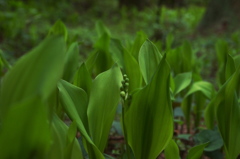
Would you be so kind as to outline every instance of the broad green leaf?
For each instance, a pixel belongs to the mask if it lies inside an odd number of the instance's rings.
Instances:
[[[86,113],[88,108],[88,97],[85,91],[82,89],[67,82],[68,81],[61,80],[58,84],[59,94],[62,104],[68,115],[72,120],[76,120],[74,115],[78,115],[82,122],[87,132],[89,132],[88,127],[88,118]],[[73,106],[75,107],[72,107]]]
[[[175,87],[174,91],[174,95],[178,94],[180,92],[184,89],[191,83],[192,77],[192,73],[190,72],[185,72],[187,73],[182,73],[175,76],[174,79]]]
[[[169,50],[166,54],[168,55],[166,57],[169,64],[175,75],[181,73],[182,73],[181,66],[182,68],[181,64],[182,66],[181,58],[182,60],[181,56],[180,52],[181,52],[180,48],[175,48],[177,49],[173,49]]]
[[[123,54],[125,50],[121,43],[121,41],[117,39],[111,39],[110,44],[110,52],[115,63],[117,63],[119,67],[124,69],[125,68],[124,63]]]
[[[19,102],[25,99],[35,95],[40,94],[42,99],[46,100],[56,87],[56,84],[62,75],[64,66],[65,48],[65,43],[63,38],[58,36],[53,36],[46,39],[35,48],[16,62],[16,64],[8,72],[4,77],[2,81],[2,85],[0,95],[0,107],[1,117],[5,114],[12,104]]]
[[[112,39],[111,42],[110,49],[112,56],[114,60],[122,70],[123,73],[127,74],[129,79],[130,79],[129,84],[129,92],[141,87],[142,81],[142,77],[138,63],[130,53],[124,48],[119,40],[116,40]]]
[[[118,103],[120,99],[120,88],[122,79],[122,75],[120,69],[115,64],[111,69],[98,75],[93,81],[89,101],[87,112],[88,119],[89,125],[89,129],[90,135],[93,141],[99,149],[102,153],[103,152],[107,142],[108,136],[116,111]]]
[[[208,141],[207,143],[201,144],[191,148],[188,153],[187,158],[188,159],[200,159],[204,150],[204,149],[209,143]]]
[[[147,40],[147,36],[144,32],[140,31],[141,32],[137,32],[137,36],[136,37],[133,45],[130,51],[130,54],[134,57],[136,61],[138,61],[139,53],[139,51],[144,42]]]
[[[72,43],[69,48],[67,52],[66,58],[66,62],[64,70],[63,79],[67,81],[72,82],[73,77],[75,73],[76,72],[79,65],[79,52],[78,43],[76,42],[74,43]]]
[[[220,133],[221,133],[224,142],[224,146],[226,153],[226,158],[229,159],[235,159],[240,153],[240,148],[239,150],[240,142],[240,122],[239,124],[240,118],[240,107],[238,103],[238,99],[236,95],[232,97],[226,95],[226,99],[220,103],[217,109],[217,119]]]
[[[221,136],[218,130],[216,129],[214,130],[202,130],[200,133],[196,134],[194,138],[196,139],[198,143],[202,144],[208,142],[209,142],[209,145],[205,147],[204,151],[214,151],[221,148],[223,145],[223,141]]]
[[[77,159],[75,158],[83,159],[83,158],[80,146],[77,139],[75,138],[76,132],[76,125],[72,124],[73,125],[69,127],[61,120],[60,120],[56,114],[53,114],[52,124],[51,129],[52,127],[52,134],[53,138],[51,148],[50,152],[49,150],[48,158],[53,159],[57,159],[55,158],[62,159]]]
[[[238,147],[240,146],[240,126],[239,122],[240,118],[240,109],[237,96],[232,94],[231,91],[234,91],[235,88],[226,87],[226,91],[225,98],[218,106],[216,114],[219,127],[219,130],[222,136],[224,142],[224,146],[226,151],[227,157],[227,159],[232,159],[237,158],[237,157],[240,153],[240,151]]]
[[[165,158],[168,159],[180,159],[179,153],[179,149],[178,146],[173,139],[171,140],[170,140],[166,147],[164,151]]]
[[[42,101],[40,96],[36,95],[30,98],[26,98],[20,102],[18,102],[12,105],[2,121],[1,120],[0,141],[0,145],[1,149],[0,154],[1,158],[43,158],[46,156],[51,144],[51,135],[48,118],[48,114],[47,107],[43,101]]]
[[[207,106],[204,113],[205,122],[208,129],[213,129],[214,127],[215,122],[216,118],[216,109],[217,107],[225,97],[225,91],[224,87],[225,88],[227,83],[225,83],[214,98],[213,98]]]
[[[71,119],[76,121],[78,129],[85,140],[86,142],[86,147],[85,147],[88,152],[89,156],[90,159],[96,159],[94,158],[104,159],[103,155],[93,142],[90,136],[89,137],[86,121],[84,121],[87,115],[86,106],[87,108],[86,99],[87,101],[86,93],[81,89],[75,86],[70,84],[67,82],[62,80],[62,81],[58,83],[59,94],[60,100],[66,112]],[[80,112],[77,112],[79,108]]]
[[[209,108],[205,111],[205,115],[208,126],[212,126],[214,122],[215,119],[217,119],[219,130],[224,142],[224,146],[226,153],[226,158],[229,159],[233,159],[237,157],[240,153],[240,150],[238,149],[240,141],[240,123],[238,122],[240,119],[240,110],[237,96],[236,91],[238,91],[239,85],[239,78],[240,68],[239,66],[233,75],[230,78],[221,88],[214,99],[211,101],[207,108]]]
[[[194,83],[193,84],[190,88],[188,92],[186,93],[185,97],[189,96],[189,95],[199,91],[204,94],[206,98],[211,99],[214,95],[214,88],[212,84],[208,82],[203,81],[199,81]]]
[[[99,37],[101,37],[103,34],[108,33],[106,34],[110,36],[110,32],[106,26],[104,25],[102,21],[97,21],[95,25],[96,29],[97,32]]]
[[[77,85],[75,86],[82,88],[89,96],[90,94],[90,92],[92,83],[92,79],[90,74],[87,68],[86,67],[85,63],[82,63],[80,67],[76,73],[74,77],[74,82],[73,80],[74,85]]]
[[[56,21],[55,23],[49,31],[48,36],[57,35],[64,36],[65,43],[67,40],[68,36],[68,32],[66,27],[62,21],[60,20]]]
[[[104,33],[97,41],[94,45],[95,50],[97,51],[98,55],[95,62],[95,74],[97,75],[109,69],[110,69],[114,62],[109,51],[110,40],[110,36],[106,33]]]
[[[141,48],[140,47],[139,58],[139,64],[141,72],[142,72],[143,78],[146,84],[148,84],[150,81],[157,68],[158,65],[162,57],[160,53],[156,47],[150,40],[146,40],[143,44]]]
[[[218,92],[216,96],[212,99],[206,108],[204,114],[206,124],[209,129],[213,129],[216,118],[216,110],[219,104],[225,99],[225,94],[227,93],[225,93],[227,85],[233,85],[232,88],[235,87],[235,89],[239,88],[240,87],[236,85],[236,81],[237,81],[236,79],[232,79],[234,76],[234,78],[238,78],[237,73],[235,72],[233,77],[230,77],[233,82],[233,84],[229,83],[230,79],[228,79],[228,81],[224,83],[224,84]],[[238,69],[237,72],[239,71]],[[239,70],[239,67],[238,68]]]
[[[134,153],[136,159],[148,159],[156,158],[161,152],[165,148],[172,137],[173,127],[173,116],[170,96],[169,87],[169,79],[170,69],[164,57],[158,66],[158,67],[152,79],[147,86],[139,90],[132,95],[132,100],[130,105],[124,103],[124,125],[127,136],[125,136]]]
[[[99,55],[99,52],[97,51],[93,51],[95,52],[92,52],[89,56],[86,61],[86,67],[89,71],[90,75],[91,74],[93,70]]]
[[[125,50],[123,57],[124,58],[125,68],[126,69],[125,72],[127,75],[129,79],[129,91],[130,93],[135,90],[141,87],[142,85],[142,76],[138,63],[135,59],[129,52]]]

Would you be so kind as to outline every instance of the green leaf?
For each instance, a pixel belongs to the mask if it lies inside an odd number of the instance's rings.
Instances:
[[[57,35],[63,36],[66,43],[68,36],[68,34],[67,29],[63,22],[60,20],[56,21],[55,23],[49,31],[48,36]]]
[[[202,106],[206,104],[201,102],[207,99],[212,99],[212,98],[214,95],[214,88],[211,83],[203,81],[199,81],[194,83],[193,84],[189,90],[186,94],[184,98],[181,106],[185,116],[188,127],[188,131],[189,131],[190,125],[190,117],[192,102],[194,93],[195,94],[199,92],[200,93],[199,98],[195,95],[196,99],[196,101],[200,101],[196,104],[195,112],[197,112],[197,118],[200,118],[202,114],[204,107]],[[200,96],[204,95],[204,97],[200,97]],[[197,124],[200,121],[196,121]],[[205,96],[205,99],[204,98]]]
[[[36,95],[32,97],[13,104],[5,116],[5,117],[1,122],[0,141],[0,145],[1,149],[0,154],[1,158],[19,158],[20,155],[22,159],[23,158],[43,158],[47,154],[51,144],[51,136],[48,118],[47,106],[45,104],[41,99],[41,97]]]
[[[180,159],[179,152],[179,150],[178,146],[173,139],[171,140],[170,140],[164,151],[165,158],[168,159]]]
[[[110,44],[110,52],[115,63],[117,63],[119,67],[124,69],[125,66],[124,65],[123,52],[124,54],[125,49],[122,45],[120,40],[116,39],[111,39]]]
[[[170,140],[171,140],[173,132],[173,116],[170,96],[169,87],[169,79],[170,69],[164,57],[158,66],[157,70],[152,79],[147,86],[139,90],[132,95],[132,100],[130,105],[124,103],[124,121],[125,129],[127,136],[125,136],[134,153],[135,158],[139,159],[156,158],[167,145]]]
[[[73,121],[69,127],[67,134],[66,146],[65,147],[64,151],[64,155],[66,159],[71,158],[75,159],[76,158],[83,158],[81,151],[80,146],[76,138],[77,130],[77,125],[75,121]],[[79,156],[77,156],[73,154],[73,150],[74,144],[76,144],[75,142],[76,140],[79,148],[78,150],[79,152]]]
[[[123,56],[125,65],[125,69],[126,69],[125,71],[129,79],[129,92],[132,92],[137,89],[141,87],[142,85],[142,75],[140,71],[140,69],[138,63],[132,55],[127,51],[125,51]]]
[[[97,21],[95,25],[96,29],[97,32],[99,37],[100,37],[104,34],[106,33],[108,33],[106,34],[110,36],[110,32],[107,27],[103,24],[103,22],[99,20],[100,21]]]
[[[227,92],[230,94],[225,94],[226,96],[224,100],[219,105],[217,109],[217,118],[219,129],[220,132],[224,142],[224,146],[226,153],[226,158],[229,159],[235,159],[240,153],[239,147],[240,145],[240,122],[239,124],[240,118],[240,107],[238,103],[238,99],[236,95],[231,96],[227,96],[232,93]],[[229,91],[231,90],[226,90]]]
[[[119,40],[112,39],[111,41],[110,50],[113,58],[116,63],[122,68],[122,72],[128,75],[129,81],[129,92],[131,92],[136,89],[141,87],[142,81],[142,77],[138,63],[132,55],[124,48]]]
[[[83,138],[85,139],[86,143],[85,147],[91,159],[94,158],[104,159],[103,155],[93,142],[91,138],[88,133],[88,129],[86,120],[87,116],[86,111],[87,107],[86,100],[87,102],[87,97],[85,91],[67,82],[62,80],[62,81],[58,83],[59,94],[60,100],[66,112],[71,119],[76,121],[77,126]]]
[[[92,73],[92,72],[94,69],[94,67],[98,58],[99,54],[99,52],[95,50],[95,51],[90,54],[86,61],[86,66],[90,73]]]
[[[74,83],[73,81],[74,85],[75,85],[80,88],[82,88],[89,96],[90,94],[90,93],[92,82],[91,76],[87,68],[86,67],[85,63],[82,63],[80,67],[76,73],[74,77]]]
[[[51,150],[49,151],[48,158],[53,159],[57,158],[60,159],[74,159],[76,158],[83,159],[83,157],[80,146],[77,139],[75,138],[76,132],[76,123],[73,123],[68,129],[68,126],[55,114],[53,114],[52,123],[52,127],[51,125],[53,138],[51,148]]]
[[[99,75],[93,80],[91,92],[89,99],[89,103],[87,112],[89,124],[89,129],[90,135],[93,141],[99,149],[102,153],[103,152],[107,142],[108,136],[116,111],[118,103],[120,99],[120,88],[122,79],[122,75],[120,69],[115,64],[111,69],[107,71],[102,73]]]
[[[72,120],[76,120],[76,117],[74,116],[79,116],[87,132],[89,132],[88,127],[88,118],[86,113],[88,108],[88,97],[86,93],[83,89],[77,87],[67,82],[68,81],[61,80],[58,84],[59,94],[61,103],[68,115]]]
[[[240,68],[239,66],[233,75],[230,78],[221,88],[214,99],[211,101],[207,108],[209,108],[205,111],[205,115],[207,122],[211,126],[213,125],[214,121],[214,119],[217,119],[219,130],[224,142],[224,146],[226,153],[226,158],[229,159],[235,158],[240,154],[240,150],[238,149],[240,141],[240,123],[238,122],[240,119],[240,111],[237,94],[236,92],[239,91],[239,84]]]
[[[193,84],[189,90],[186,94],[185,97],[189,96],[189,95],[199,91],[204,94],[206,98],[211,99],[214,95],[214,88],[212,84],[208,82],[204,81],[200,81],[193,83]]]
[[[42,99],[46,100],[56,87],[56,84],[62,75],[64,66],[65,48],[65,43],[62,37],[57,36],[53,36],[46,39],[35,48],[16,62],[16,64],[8,72],[5,76],[2,81],[2,85],[0,95],[0,106],[1,118],[5,114],[12,104],[18,102],[35,95],[40,94]]]
[[[74,43],[72,43],[69,48],[67,52],[66,62],[65,65],[63,77],[64,80],[71,82],[74,75],[77,70],[77,69],[79,65],[79,52],[78,43],[76,42]]]
[[[181,63],[182,58],[180,52],[181,52],[180,48],[175,48],[177,49],[173,49],[169,50],[166,54],[168,55],[166,57],[168,62],[170,65],[174,73],[174,74],[178,74],[183,72],[181,68],[182,68],[182,61]]]
[[[130,51],[130,54],[134,57],[136,61],[138,61],[139,53],[139,51],[144,42],[147,40],[147,36],[144,32],[140,31],[141,32],[137,32],[137,36],[136,37],[133,45]]]
[[[110,36],[106,33],[104,33],[97,41],[94,45],[94,47],[97,52],[97,57],[95,61],[95,74],[97,75],[109,69],[110,69],[113,64],[114,63],[111,55],[109,51],[110,40]]]
[[[187,159],[200,159],[204,150],[204,149],[209,143],[208,141],[207,143],[201,144],[191,148],[189,151],[188,156],[187,154]]]
[[[175,87],[174,91],[174,95],[178,94],[180,92],[188,86],[189,86],[190,82],[191,84],[192,77],[192,73],[190,72],[185,72],[187,73],[182,73],[175,76],[174,79]]]
[[[143,78],[146,84],[148,84],[150,81],[157,68],[158,65],[162,57],[160,53],[156,47],[150,40],[146,40],[140,49],[139,56],[139,64],[141,72],[142,72]]]
[[[221,136],[218,130],[216,129],[214,130],[202,130],[200,133],[196,134],[194,138],[196,139],[198,143],[202,144],[208,142],[209,142],[209,145],[206,146],[204,150],[207,151],[214,151],[221,148],[223,145],[223,141]]]

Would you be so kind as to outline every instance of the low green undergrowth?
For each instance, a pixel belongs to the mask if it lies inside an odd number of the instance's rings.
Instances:
[[[50,30],[47,37],[33,49],[23,56],[11,67],[1,55],[1,62],[2,74],[0,92],[0,158],[7,158],[80,158],[100,159],[109,158],[114,158],[104,153],[108,140],[109,134],[118,106],[122,107],[121,118],[121,127],[123,131],[125,143],[119,156],[120,158],[137,159],[155,159],[162,153],[166,159],[174,159],[182,157],[179,153],[183,150],[187,152],[186,159],[199,159],[203,154],[212,158],[219,158],[236,159],[240,153],[240,134],[239,79],[240,74],[239,57],[235,51],[229,51],[228,44],[220,40],[216,45],[218,64],[217,86],[203,80],[200,73],[204,62],[195,55],[189,42],[184,42],[181,46],[172,48],[174,36],[169,34],[166,41],[165,48],[161,48],[159,43],[152,43],[142,31],[138,33],[134,42],[122,44],[120,40],[112,37],[110,31],[100,22],[96,24],[97,37],[92,51],[85,61],[79,61],[79,47],[77,42],[69,42],[67,29],[62,22],[58,21]],[[173,135],[175,127],[183,125],[187,127],[184,134]],[[185,134],[185,140],[190,141],[189,136],[194,137],[194,145],[182,142]],[[66,125],[66,117],[71,120],[70,125]],[[81,137],[77,139],[75,135],[80,132]],[[186,144],[185,148],[181,147]]]

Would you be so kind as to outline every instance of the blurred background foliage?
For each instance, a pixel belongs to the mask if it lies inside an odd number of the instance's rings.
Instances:
[[[96,22],[100,20],[109,28],[112,37],[120,39],[126,46],[133,43],[138,31],[143,31],[147,36],[151,40],[155,43],[160,50],[166,51],[166,42],[168,35],[172,35],[173,41],[171,48],[177,48],[186,41],[190,41],[192,49],[197,58],[201,59],[202,71],[201,73],[204,79],[210,81],[214,79],[216,75],[217,62],[215,45],[218,40],[224,40],[227,44],[231,53],[236,54],[240,52],[239,37],[239,32],[238,30],[240,15],[238,11],[240,5],[238,0],[104,0],[100,1],[96,0],[40,0],[0,0],[0,48],[3,52],[5,57],[12,63],[18,58],[35,46],[46,36],[49,29],[58,19],[62,20],[66,25],[69,33],[68,44],[76,40],[79,44],[81,58],[85,59],[92,50],[93,46],[97,39],[97,32],[95,28]]]

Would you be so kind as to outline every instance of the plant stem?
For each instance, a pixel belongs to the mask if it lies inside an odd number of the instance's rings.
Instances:
[[[124,116],[125,112],[124,107],[127,107],[125,106],[124,105],[124,100],[122,103],[122,116],[123,130],[124,135],[125,139],[126,146],[127,158],[130,159],[130,152],[128,142],[127,136],[125,123]]]

